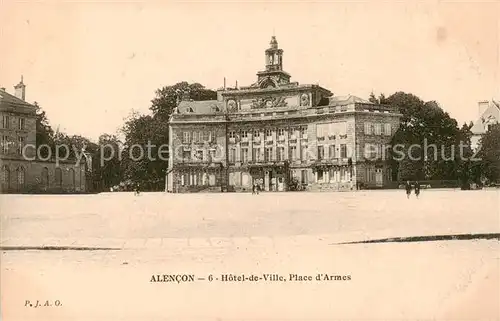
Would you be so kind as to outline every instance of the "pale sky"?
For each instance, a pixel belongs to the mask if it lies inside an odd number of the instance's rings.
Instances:
[[[318,83],[340,96],[350,94],[367,98],[370,92],[390,94],[400,90],[413,93],[425,100],[435,100],[459,122],[476,120],[478,116],[478,101],[500,96],[500,2],[458,2],[424,1],[402,3],[379,1],[349,3],[267,2],[213,2],[167,3],[148,1],[50,1],[34,3],[18,1],[0,0],[0,86],[13,93],[13,87],[24,74],[27,102],[37,101],[46,111],[53,128],[58,126],[68,134],[80,134],[96,140],[101,133],[115,133],[132,110],[147,113],[156,88],[181,81],[198,82],[213,90],[222,86],[224,76],[229,84],[249,85],[256,80],[256,72],[264,68],[264,54],[274,30],[280,47],[284,50],[284,68],[298,83]]]

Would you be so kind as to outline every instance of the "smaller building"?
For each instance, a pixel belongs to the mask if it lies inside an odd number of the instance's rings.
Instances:
[[[482,135],[486,133],[493,125],[500,123],[500,102],[492,99],[491,101],[486,100],[478,102],[479,112],[479,119],[476,121],[471,129],[472,134],[471,141],[471,146],[473,150],[477,150]]]
[[[1,120],[0,127],[0,193],[60,193],[87,192],[87,177],[86,172],[88,155],[82,158],[80,162],[72,161],[60,161],[56,163],[53,158],[44,159],[41,155],[39,147],[36,143],[36,106],[25,101],[26,91],[26,86],[21,78],[20,83],[15,86],[15,95],[9,94],[5,88],[0,88],[0,116]]]

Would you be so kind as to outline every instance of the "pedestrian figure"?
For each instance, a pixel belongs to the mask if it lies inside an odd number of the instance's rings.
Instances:
[[[256,186],[256,194],[258,195],[260,191],[260,186],[258,183]]]
[[[420,185],[418,181],[416,181],[415,184],[415,194],[418,199],[420,192]]]
[[[408,200],[410,198],[412,187],[410,181],[407,181],[405,185],[406,192]]]
[[[140,188],[139,183],[137,183],[134,190],[134,195],[139,196],[140,194]]]
[[[252,194],[256,194],[256,184],[253,184],[252,189]]]

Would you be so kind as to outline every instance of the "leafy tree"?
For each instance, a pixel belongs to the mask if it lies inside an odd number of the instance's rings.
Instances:
[[[93,180],[95,183],[97,189],[102,190],[106,190],[120,183],[122,179],[122,167],[120,154],[122,147],[121,141],[114,135],[102,134],[98,139],[99,150],[93,153],[94,157],[93,158]]]
[[[160,190],[163,189],[165,176],[168,165],[168,154],[166,153],[168,144],[168,124],[161,118],[157,116],[143,115],[135,114],[126,121],[123,131],[125,138],[125,147],[123,151],[122,167],[123,173],[125,178],[141,184],[146,189]]]
[[[155,97],[151,102],[152,104],[150,108],[154,116],[161,118],[159,119],[167,120],[172,113],[178,102],[185,95],[196,101],[209,100],[214,100],[218,97],[215,91],[207,89],[202,85],[198,83],[189,84],[188,82],[183,81],[171,86],[165,86],[155,91]]]
[[[48,145],[53,152],[55,146],[54,141],[54,131],[50,125],[47,117],[45,111],[41,108],[37,102],[34,102],[34,106],[36,107],[36,145],[39,146],[44,145]],[[44,158],[48,157],[50,151],[46,148],[41,148],[40,151],[41,157]]]
[[[400,179],[425,179],[438,180],[457,179],[457,169],[460,163],[459,150],[459,144],[462,137],[456,120],[450,117],[448,113],[444,112],[437,102],[433,101],[425,102],[415,95],[402,92],[398,92],[387,98],[381,96],[380,101],[386,104],[390,104],[398,107],[402,115],[400,127],[392,140],[392,146],[401,145],[408,147],[414,143],[421,147],[412,149],[412,158],[402,162],[392,162],[393,170],[399,173]],[[408,148],[406,154],[405,158],[409,158]]]
[[[164,189],[166,171],[168,166],[167,157],[168,159],[167,148],[169,142],[168,131],[168,124],[170,116],[180,100],[188,97],[194,101],[209,100],[213,100],[217,99],[217,92],[207,89],[202,85],[198,83],[190,83],[183,81],[170,86],[165,86],[155,91],[155,97],[152,99],[150,109],[153,115],[142,115],[138,113],[133,113],[126,121],[122,129],[125,138],[123,154],[124,156],[121,163],[121,172],[125,179],[140,183],[143,189],[160,190]],[[144,153],[143,157],[139,157],[139,153],[142,149]],[[150,155],[147,154],[149,149]]]

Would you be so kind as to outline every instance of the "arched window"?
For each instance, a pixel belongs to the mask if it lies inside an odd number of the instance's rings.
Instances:
[[[42,169],[41,177],[42,181],[42,186],[47,187],[45,188],[49,187],[49,174],[47,166]]]
[[[6,165],[4,165],[2,169],[2,185],[4,185],[4,187],[8,189],[10,186],[10,170],[8,166]]]
[[[62,172],[60,168],[59,167],[55,169],[55,178],[56,186],[61,187],[62,187]]]
[[[25,183],[25,169],[23,167],[19,167],[17,170],[17,180],[18,188],[21,189],[24,187]]]
[[[71,185],[73,189],[76,189],[75,172],[73,168],[72,167],[69,171],[70,178],[71,182]]]

